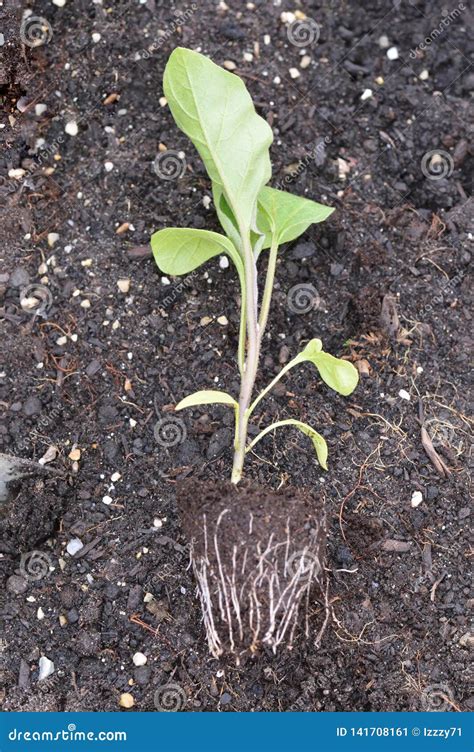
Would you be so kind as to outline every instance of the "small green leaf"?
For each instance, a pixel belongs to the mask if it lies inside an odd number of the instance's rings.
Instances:
[[[172,53],[165,68],[164,81],[164,92],[177,125],[193,142],[205,165],[210,178],[223,192],[239,226],[247,232],[250,228],[259,191],[269,181],[271,174],[269,147],[273,139],[273,133],[267,122],[256,113],[252,100],[241,78],[226,71],[201,54],[184,48],[176,48]]]
[[[198,405],[219,403],[232,406],[237,409],[238,404],[234,398],[230,395],[228,393],[216,390],[202,390],[186,397],[177,404],[175,408],[176,411]]]
[[[275,236],[279,245],[295,239],[301,235],[311,224],[321,222],[328,218],[333,212],[334,208],[326,206],[305,198],[266,186],[260,192],[258,196],[257,224],[261,232],[265,234],[264,248],[270,247],[272,240],[272,236]]]
[[[311,427],[305,423],[294,419],[286,419],[272,424],[263,430],[251,443],[247,448],[246,451],[248,451],[262,438],[271,431],[279,427],[287,425],[292,425],[296,427],[306,435],[311,438],[319,463],[327,471],[327,463],[328,451],[327,444],[323,436],[318,433]]]
[[[353,392],[357,385],[359,380],[358,370],[349,361],[337,358],[321,350],[322,346],[321,340],[317,339],[312,339],[304,349],[291,363],[294,365],[299,362],[303,362],[308,361],[314,364],[318,370],[322,379],[328,386],[342,395],[347,396]]]
[[[189,228],[166,228],[152,234],[151,243],[154,258],[161,271],[174,276],[178,276],[189,273],[210,259],[220,254],[226,254],[231,257],[242,279],[243,279],[243,264],[239,254],[230,240],[224,236],[214,232]]]

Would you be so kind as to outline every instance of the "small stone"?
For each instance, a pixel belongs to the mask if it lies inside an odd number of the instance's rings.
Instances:
[[[92,35],[92,40],[94,43],[98,43],[101,39],[101,34],[97,32],[94,32]]]
[[[383,85],[384,83],[384,78],[382,76],[378,76],[375,80],[375,84],[376,83],[379,85]]]
[[[230,703],[232,699],[231,695],[229,693],[225,692],[221,695],[220,702],[221,705],[226,705]]]
[[[474,635],[469,632],[468,632],[461,636],[459,643],[462,647],[474,648]]]
[[[37,611],[37,619],[39,620],[43,620],[45,617],[45,615],[43,610],[40,606]]]
[[[75,448],[69,453],[68,457],[73,461],[79,461],[79,460],[81,456],[81,451],[79,448]]]
[[[44,465],[55,460],[57,456],[58,452],[58,448],[55,446],[50,446],[42,457],[38,461],[40,465]]]
[[[55,670],[54,663],[45,656],[41,656],[39,660],[39,670],[38,681],[42,681],[52,674]]]
[[[390,47],[387,51],[386,55],[389,60],[393,61],[398,59],[399,57],[399,53],[397,47]]]
[[[227,326],[229,322],[228,321],[227,317],[223,315],[217,318],[217,322],[222,326]]]
[[[201,326],[206,326],[212,322],[212,318],[208,316],[206,316],[201,318],[200,323]]]
[[[411,498],[411,505],[414,509],[415,508],[419,506],[423,500],[423,494],[419,491],[414,491]]]
[[[390,43],[388,37],[385,35],[383,35],[379,37],[378,42],[379,46],[383,49],[384,49],[388,48]]]
[[[78,538],[72,538],[68,543],[66,547],[66,549],[70,556],[74,556],[76,553],[82,549],[84,545],[80,539]]]
[[[108,496],[110,495],[106,495],[102,498],[102,502],[107,505],[110,505],[113,501],[112,497]]]
[[[159,98],[159,103],[161,107],[165,107],[168,103],[166,97],[163,96]]]
[[[300,73],[298,69],[293,67],[289,69],[290,78],[295,79],[299,78],[301,74]]]
[[[411,396],[410,395],[405,389],[401,389],[398,393],[399,397],[402,399],[409,401],[411,400]]]
[[[371,89],[368,88],[364,90],[360,98],[363,102],[364,101],[372,97],[373,93]]]
[[[49,233],[47,236],[47,240],[49,247],[53,247],[60,237],[58,233]]]
[[[129,693],[124,693],[122,694],[121,694],[119,703],[122,708],[129,709],[131,708],[135,705],[133,696]]]
[[[25,169],[19,168],[13,168],[8,171],[8,177],[9,177],[13,179],[21,179],[26,173]]]
[[[68,0],[52,0],[52,3],[58,7],[63,7],[66,5],[66,1]]]
[[[104,163],[104,168],[106,172],[110,172],[113,170],[114,166],[113,162],[107,161]]]
[[[145,665],[147,662],[147,658],[144,654],[140,652],[136,652],[133,657],[132,659],[135,666],[139,667]]]
[[[81,301],[80,306],[84,309],[89,309],[91,306],[91,304],[89,300],[87,299],[83,299],[85,300]]]
[[[121,479],[122,476],[121,475],[119,472],[115,472],[111,477],[111,481],[114,483]]]
[[[59,623],[61,627],[63,627],[67,626],[68,622],[66,616],[65,616],[62,614],[60,614],[59,617]]]
[[[425,81],[423,80],[427,80],[429,77],[429,71],[426,69],[425,69],[421,71],[419,75],[419,79]]]
[[[229,260],[227,256],[221,256],[219,260],[219,266],[221,269],[225,269],[229,267]]]
[[[252,62],[253,60],[253,54],[248,52],[244,52],[243,57],[244,61],[248,62]]]
[[[237,67],[236,63],[230,60],[225,60],[223,64],[223,67],[230,71],[232,71],[236,69]]]
[[[303,69],[304,69],[308,68],[311,63],[312,58],[308,55],[304,55],[301,59],[300,63],[300,67]]]
[[[268,46],[271,42],[271,38],[269,34],[265,34],[263,38],[264,44]]]
[[[27,581],[22,576],[13,574],[9,577],[7,581],[6,586],[7,591],[15,595],[20,595],[26,592],[28,585]]]
[[[74,121],[69,121],[65,126],[65,132],[72,137],[77,136],[79,131],[77,123]]]
[[[210,196],[205,195],[203,198],[202,202],[204,207],[206,210],[210,208],[212,201],[210,197]]]
[[[125,294],[129,292],[130,286],[130,279],[127,279],[123,278],[125,279],[120,279],[117,281],[117,285],[120,291]]]

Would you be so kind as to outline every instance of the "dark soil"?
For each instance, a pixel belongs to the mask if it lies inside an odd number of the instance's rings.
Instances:
[[[474,708],[468,685],[469,625],[468,356],[472,329],[470,265],[472,250],[470,110],[474,80],[469,10],[462,11],[435,38],[445,7],[442,2],[308,2],[303,10],[321,26],[320,39],[306,48],[310,66],[299,69],[303,49],[291,44],[279,15],[294,5],[201,2],[179,25],[172,22],[185,3],[74,1],[61,8],[41,0],[32,9],[51,23],[52,41],[36,49],[22,47],[28,72],[2,85],[1,218],[3,245],[0,273],[1,337],[0,451],[38,459],[53,445],[59,452],[52,464],[66,477],[22,483],[13,510],[0,564],[3,627],[0,649],[3,710],[118,710],[121,693],[132,693],[137,711],[153,710],[156,690],[170,683],[179,687],[182,710],[418,711],[437,704],[454,711]],[[347,399],[330,392],[308,365],[294,371],[256,413],[252,430],[288,416],[308,421],[325,436],[330,449],[328,473],[318,468],[310,442],[289,428],[270,435],[248,456],[247,477],[270,488],[298,484],[326,494],[331,619],[320,647],[300,637],[292,651],[265,652],[242,665],[209,657],[175,493],[176,482],[199,475],[217,483],[230,475],[233,415],[222,406],[180,414],[177,442],[163,441],[160,432],[178,399],[201,387],[237,392],[238,284],[232,271],[212,262],[183,281],[161,279],[147,248],[151,231],[170,224],[218,229],[216,217],[203,203],[211,189],[198,156],[161,103],[163,66],[175,45],[198,48],[220,64],[231,59],[247,83],[259,111],[274,128],[274,183],[337,207],[332,217],[281,252],[268,338],[264,347],[258,384],[263,387],[312,337],[320,337],[327,351],[352,358],[363,374],[357,391]],[[152,169],[161,146],[186,153],[186,171],[175,181],[160,179]],[[302,282],[315,286],[320,305],[301,316],[289,309],[286,295]],[[428,434],[450,473],[440,474],[421,443],[420,404]],[[20,298],[49,291],[38,316],[21,308]],[[38,682],[40,656],[54,661],[55,673]],[[310,627],[313,635],[320,623],[320,605],[315,601]],[[441,149],[441,177],[428,153]],[[131,658],[139,651],[147,656],[147,664],[136,667]],[[431,43],[412,57],[410,51],[431,34]],[[72,556],[65,549],[76,538],[84,545]],[[75,120],[79,134],[67,135],[64,124]],[[383,35],[400,56],[389,60]],[[130,292],[120,292],[117,280],[130,279]],[[423,495],[418,506],[411,505],[415,490]]]
[[[237,487],[229,482],[200,482],[190,479],[177,486],[177,497],[184,532],[191,545],[191,559],[198,586],[211,655],[218,658],[225,654],[234,654],[238,664],[243,657],[260,653],[263,647],[271,647],[274,653],[283,646],[292,649],[294,637],[303,621],[305,636],[309,639],[309,602],[315,601],[315,588],[319,585],[319,597],[324,596],[320,631],[310,639],[317,643],[327,612],[325,593],[324,561],[326,538],[326,517],[322,498],[301,489],[286,487],[276,491],[243,481]]]

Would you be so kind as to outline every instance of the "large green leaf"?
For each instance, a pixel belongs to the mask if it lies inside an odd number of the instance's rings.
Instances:
[[[323,436],[318,433],[311,427],[305,423],[294,419],[288,419],[276,422],[265,428],[251,443],[247,448],[246,451],[248,451],[262,438],[271,431],[279,427],[287,425],[291,425],[296,427],[306,435],[310,437],[313,443],[314,448],[319,462],[322,467],[327,471],[327,463],[328,451],[327,444]]]
[[[210,259],[220,254],[226,254],[230,256],[236,266],[242,281],[243,281],[243,263],[239,254],[232,243],[227,237],[214,232],[189,228],[165,228],[154,233],[151,238],[151,245],[155,261],[163,273],[175,276],[185,275],[189,273]]]
[[[198,405],[207,404],[214,404],[216,403],[228,405],[238,409],[238,404],[234,398],[230,395],[228,393],[216,390],[202,390],[186,397],[177,404],[175,408],[176,411]]]
[[[260,231],[265,234],[264,248],[270,247],[274,235],[279,245],[294,240],[302,234],[311,224],[321,222],[328,218],[333,212],[334,208],[326,206],[305,198],[266,186],[260,192],[258,198],[257,224]]]
[[[328,386],[342,395],[347,396],[353,392],[358,383],[359,377],[357,369],[349,361],[337,358],[330,354],[323,351],[321,340],[317,339],[312,339],[304,349],[291,363],[295,365],[299,363],[307,361],[313,363],[318,370],[322,379]]]
[[[177,125],[185,132],[194,144],[204,162],[211,180],[221,188],[239,225],[246,233],[250,228],[259,190],[270,180],[271,168],[268,150],[273,138],[272,130],[265,120],[257,114],[250,96],[242,80],[237,76],[226,71],[196,52],[182,48],[176,48],[172,53],[166,66],[164,77],[164,92]]]

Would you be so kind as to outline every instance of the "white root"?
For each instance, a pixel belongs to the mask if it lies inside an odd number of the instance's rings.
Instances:
[[[305,635],[309,634],[310,591],[314,583],[318,584],[324,597],[325,620],[315,640],[319,646],[329,618],[328,590],[322,587],[325,580],[324,568],[317,554],[325,525],[317,526],[305,548],[293,553],[290,518],[286,521],[285,540],[276,543],[272,532],[266,544],[258,540],[252,541],[253,517],[249,512],[249,535],[246,543],[234,544],[231,556],[224,556],[221,549],[220,530],[224,517],[230,511],[226,508],[220,514],[211,533],[208,529],[208,519],[203,514],[203,537],[204,549],[198,553],[195,540],[191,545],[191,557],[193,569],[196,578],[210,653],[217,658],[225,651],[239,655],[249,651],[253,653],[266,644],[275,652],[282,643],[291,649],[303,610]],[[210,561],[209,542],[211,538],[214,556]]]

